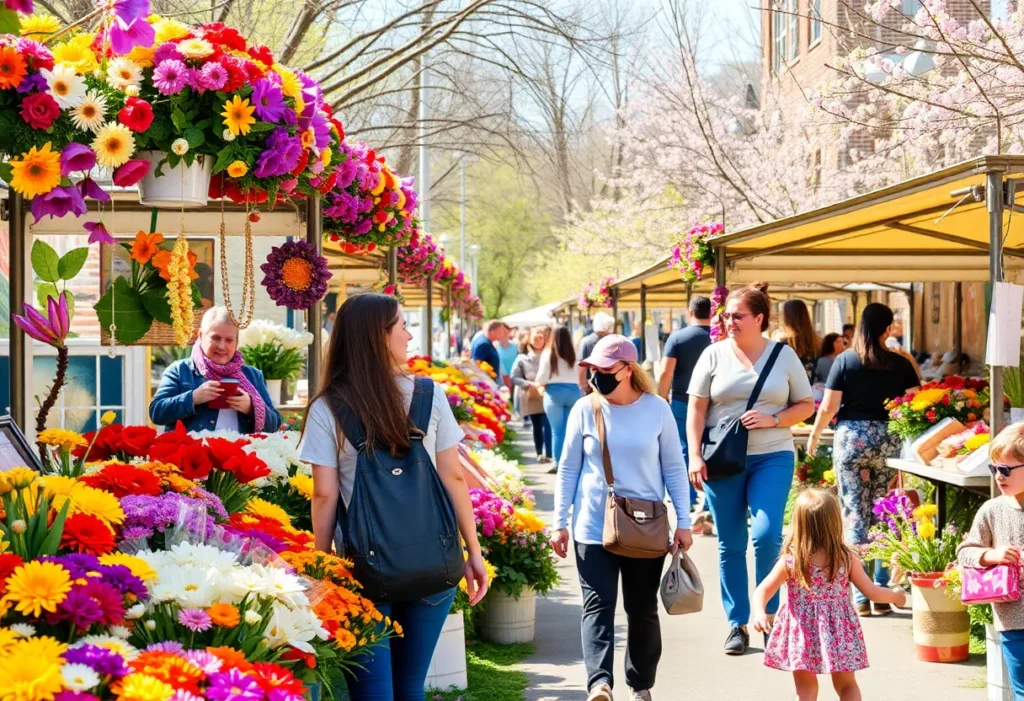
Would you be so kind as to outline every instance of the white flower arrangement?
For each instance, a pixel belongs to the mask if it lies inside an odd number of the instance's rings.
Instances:
[[[246,452],[254,454],[266,463],[271,472],[269,476],[253,480],[252,485],[258,489],[276,483],[286,482],[292,476],[296,474],[312,475],[311,467],[299,459],[299,442],[297,437],[290,432],[277,432],[268,434],[248,435],[229,430],[190,432],[195,438],[218,437],[233,441],[241,439],[247,440],[248,444],[243,448]]]
[[[485,449],[473,451],[474,457],[482,468],[492,477],[499,482],[504,481],[506,477],[518,481],[522,481],[523,473],[518,463],[504,458],[494,451]]]
[[[295,349],[300,350],[306,348],[313,340],[313,334],[293,329],[265,320],[254,320],[247,328],[239,332],[238,344],[240,348],[251,347],[278,342],[284,348],[290,350]]]
[[[298,376],[305,362],[305,350],[313,340],[313,335],[308,332],[300,332],[269,321],[256,320],[239,333],[239,347],[246,364],[261,371],[267,380],[288,380]]]

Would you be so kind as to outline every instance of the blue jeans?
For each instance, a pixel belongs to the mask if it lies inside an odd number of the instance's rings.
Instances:
[[[1024,700],[1024,630],[1000,631],[1001,645],[1011,687],[1013,688],[1015,697],[1018,701]]]
[[[890,578],[889,568],[884,566],[882,560],[877,559],[873,561],[873,579],[875,584],[884,588],[888,586]],[[854,598],[855,602],[858,606],[868,603],[869,599],[854,586]],[[866,569],[870,572],[871,565],[867,562],[865,562]]]
[[[706,499],[716,525],[719,541],[721,595],[728,620],[732,626],[747,625],[750,614],[748,576],[746,556],[748,539],[748,509],[751,515],[749,533],[754,543],[756,584],[760,584],[772,570],[778,558],[782,543],[783,518],[794,472],[795,456],[790,450],[759,455],[748,455],[746,470],[740,474],[704,483]],[[777,593],[768,603],[767,612],[774,615],[778,608],[779,597]]]
[[[569,413],[573,406],[582,396],[579,388],[576,384],[560,383],[546,384],[543,400],[544,411],[550,423],[553,439],[553,457],[556,463],[560,461],[565,438]]]
[[[347,678],[350,701],[423,701],[425,680],[433,653],[455,595],[455,588],[419,600],[394,604],[380,603],[376,606],[382,614],[400,622],[405,636],[393,638],[356,659],[358,665]]]
[[[688,446],[686,432],[686,425],[688,402],[681,401],[673,399],[671,403],[672,412],[676,423],[677,429],[682,446],[684,464],[688,467]],[[698,489],[690,488],[690,504],[691,510],[698,500]]]
[[[550,423],[544,413],[532,415],[528,417],[532,425],[534,443],[536,452],[538,458],[542,456],[552,457],[552,433]]]

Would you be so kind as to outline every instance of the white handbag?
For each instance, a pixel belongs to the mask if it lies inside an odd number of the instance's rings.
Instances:
[[[704,591],[700,576],[694,563],[681,548],[675,551],[669,568],[661,582],[660,593],[663,606],[667,614],[676,615],[700,612],[702,608]]]

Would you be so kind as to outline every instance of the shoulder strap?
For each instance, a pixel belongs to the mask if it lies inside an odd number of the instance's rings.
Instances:
[[[766,363],[759,376],[755,386],[747,404],[746,411],[750,411],[754,406],[765,383],[784,345],[782,342],[776,342]]]
[[[364,426],[351,409],[343,400],[325,395],[329,405],[334,412],[340,424],[345,439],[352,443],[358,452],[362,451],[366,444]]]
[[[415,376],[414,381],[414,388],[409,415],[412,425],[424,435],[428,432],[433,402],[434,384],[431,378]]]
[[[589,395],[591,405],[593,409],[595,426],[602,453],[602,459],[606,482],[608,486],[609,490],[613,489],[614,481],[610,452],[607,444],[601,397],[595,392]]]

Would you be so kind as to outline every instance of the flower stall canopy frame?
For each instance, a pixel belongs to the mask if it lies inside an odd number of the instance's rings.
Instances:
[[[336,273],[331,282],[331,289],[338,289],[340,283],[344,285],[346,294],[353,294],[359,291],[369,291],[380,279],[381,270],[387,275],[387,249],[379,248],[374,252],[361,255],[346,253],[342,250],[340,243],[324,239],[322,252],[329,262],[328,268]],[[404,306],[410,309],[426,306],[426,288],[402,285],[401,289],[405,302]],[[434,284],[434,293],[440,296],[440,285]]]

